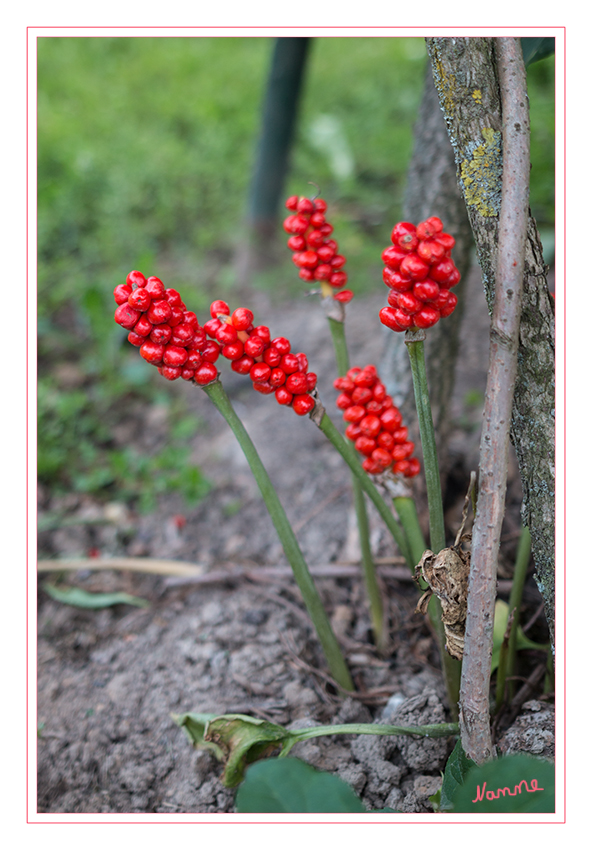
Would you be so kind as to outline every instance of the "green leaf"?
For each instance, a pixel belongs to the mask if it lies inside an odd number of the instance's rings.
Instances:
[[[101,593],[92,593],[76,587],[58,587],[45,582],[43,588],[51,598],[59,602],[76,607],[88,609],[100,609],[120,604],[126,604],[138,607],[149,607],[149,601],[123,592]]]
[[[499,665],[499,661],[500,653],[508,623],[509,611],[509,607],[507,603],[498,599],[495,604],[492,657],[491,670],[493,673]],[[547,652],[548,646],[536,643],[527,639],[521,627],[518,627],[516,641],[516,650],[533,649]]]
[[[219,761],[224,761],[224,754],[221,748],[216,744],[212,742],[204,740],[204,735],[207,724],[210,720],[214,719],[217,715],[213,714],[195,713],[185,713],[179,715],[175,714],[171,714],[172,718],[177,725],[184,730],[189,740],[194,747],[201,749],[207,749],[213,752]]]
[[[289,750],[299,738],[282,727],[260,719],[238,714],[219,715],[195,713],[186,713],[181,715],[172,715],[173,720],[183,729],[194,746],[213,750],[220,761],[226,762],[221,780],[226,787],[236,787],[243,779],[247,765],[270,754],[278,748]]]
[[[458,788],[462,786],[468,773],[475,766],[475,762],[466,756],[459,738],[451,754],[448,759],[443,776],[443,781],[439,799],[436,801],[439,811],[449,811],[452,807],[452,799]]]
[[[238,790],[236,801],[237,813],[336,813],[343,812],[366,813],[367,809],[351,788],[343,780],[331,774],[319,771],[299,759],[290,758],[273,758],[249,767],[245,780]]]
[[[550,55],[554,54],[555,50],[555,38],[544,38],[521,38],[521,43],[524,62],[526,67],[535,62],[545,58]]]
[[[452,812],[457,813],[520,813],[555,812],[555,786],[554,767],[550,762],[523,754],[515,754],[500,758],[472,768],[464,778],[463,782],[452,795]]]

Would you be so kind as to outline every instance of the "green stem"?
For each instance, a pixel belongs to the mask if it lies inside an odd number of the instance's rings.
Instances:
[[[333,678],[340,687],[350,692],[355,690],[354,684],[320,597],[291,526],[267,472],[252,441],[232,405],[220,381],[218,379],[202,388],[227,422],[238,441],[250,466],[279,537],[323,649]]]
[[[446,544],[441,485],[425,363],[424,341],[425,333],[407,331],[405,340],[409,354],[420,433],[428,501],[431,550],[436,554],[445,548]],[[451,657],[445,648],[445,639],[443,626],[441,620],[441,604],[434,596],[430,602],[428,612],[438,638],[442,668],[446,684],[450,708],[453,716],[457,717],[460,687],[461,665],[459,661]]]
[[[394,736],[403,735],[412,735],[427,738],[438,738],[454,736],[459,734],[459,727],[457,723],[428,724],[414,727],[377,724],[352,723],[321,726],[303,729],[295,729],[290,731],[290,739],[286,741],[279,757],[286,756],[295,744],[304,740],[327,735],[345,734],[358,735],[362,734]]]
[[[416,339],[411,333],[407,331],[406,340],[410,360],[423,455],[429,513],[430,541],[432,551],[437,554],[446,546],[441,487],[436,445],[428,388],[423,339]]]
[[[352,489],[359,536],[361,559],[367,596],[369,603],[372,626],[375,643],[379,652],[385,652],[388,644],[388,636],[385,631],[384,625],[384,609],[382,595],[378,581],[370,544],[369,524],[367,510],[363,490],[358,478],[352,472]],[[345,333],[344,322],[327,316],[333,342],[336,360],[337,369],[339,376],[345,376],[349,368],[349,356]]]
[[[358,479],[363,490],[374,504],[378,512],[390,531],[409,567],[413,569],[415,565],[404,532],[392,512],[382,498],[374,485],[361,466],[357,453],[351,444],[338,430],[325,411],[319,423],[313,417],[313,420],[345,460],[352,472]]]
[[[509,601],[509,616],[514,615],[510,630],[506,652],[500,652],[500,657],[496,681],[496,710],[500,709],[505,697],[510,701],[514,694],[515,684],[511,677],[507,684],[507,695],[505,691],[506,680],[514,675],[515,671],[517,638],[519,623],[519,614],[522,598],[531,552],[531,538],[529,528],[523,527],[518,546],[511,591]]]
[[[415,565],[419,564],[422,557],[427,548],[421,528],[414,499],[409,496],[394,496],[393,503],[396,512],[407,537],[408,543]]]

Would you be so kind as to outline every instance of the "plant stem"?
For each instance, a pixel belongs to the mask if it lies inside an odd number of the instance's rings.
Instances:
[[[380,653],[386,652],[388,643],[388,636],[385,629],[383,598],[378,582],[370,544],[369,524],[364,494],[359,480],[352,472],[352,486],[354,505],[357,521],[362,565],[367,596],[369,603],[372,628],[376,647]],[[335,352],[337,371],[340,376],[345,376],[349,368],[349,357],[345,333],[344,316],[339,320],[327,315]]]
[[[425,332],[414,333],[407,331],[405,340],[409,354],[421,439],[429,512],[430,544],[433,552],[437,554],[446,546],[440,477],[435,437],[430,403],[425,361],[424,344]]]
[[[310,728],[290,730],[290,735],[295,737],[285,742],[279,757],[286,756],[295,744],[304,740],[328,735],[345,734],[358,735],[362,734],[394,736],[403,735],[411,735],[428,738],[437,738],[448,737],[459,734],[459,727],[457,723],[430,724],[413,727],[376,724],[353,723],[319,726]]]
[[[297,583],[325,654],[332,677],[344,691],[354,691],[355,687],[346,663],[309,570],[294,533],[267,472],[248,433],[233,407],[220,381],[216,380],[202,388],[227,422],[238,441],[250,466],[294,574]]]
[[[415,502],[413,498],[409,496],[395,496],[393,499],[393,505],[405,532],[412,557],[416,566],[419,563],[427,547],[424,538],[420,525]]]
[[[515,683],[511,678],[515,672],[517,636],[519,624],[519,614],[525,581],[531,554],[531,538],[529,529],[525,526],[522,530],[517,552],[511,591],[509,601],[509,616],[514,615],[509,634],[507,650],[502,661],[502,653],[500,653],[500,660],[497,673],[496,686],[496,710],[500,709],[505,697],[509,702],[514,697]]]
[[[341,434],[323,408],[322,416],[318,422],[316,418],[312,419],[342,456],[354,474],[358,479],[364,492],[369,496],[391,533],[397,544],[410,569],[414,568],[413,558],[410,552],[406,537],[398,522],[361,466],[356,451],[346,438]]]

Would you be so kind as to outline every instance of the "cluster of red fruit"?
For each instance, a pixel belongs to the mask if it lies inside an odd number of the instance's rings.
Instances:
[[[178,292],[173,289],[167,289],[158,277],[145,277],[140,271],[131,271],[125,283],[115,287],[114,296],[116,302],[115,321],[129,331],[128,341],[139,348],[141,356],[169,380],[181,378],[203,386],[215,380],[219,374],[215,364],[220,355],[229,360],[234,371],[251,377],[255,391],[265,394],[274,393],[278,403],[291,406],[298,415],[304,415],[314,408],[315,403],[310,394],[317,382],[316,374],[308,371],[308,362],[304,353],[292,353],[290,341],[283,337],[272,338],[268,327],[253,325],[254,314],[247,308],[238,308],[231,313],[229,305],[219,299],[211,303],[210,318],[201,328],[195,313],[188,311]]]
[[[115,312],[115,321],[129,331],[128,339],[131,344],[138,347],[143,358],[157,367],[159,372],[169,380],[181,378],[205,385],[216,379],[218,372],[214,364],[219,355],[219,346],[211,345],[204,330],[199,324],[195,313],[187,310],[178,292],[172,288],[167,289],[159,278],[153,276],[146,278],[141,272],[134,270],[128,274],[126,282],[115,287],[114,298],[118,306]]]
[[[283,222],[284,229],[290,236],[286,245],[293,251],[292,260],[298,268],[300,278],[309,283],[318,282],[339,291],[333,294],[333,298],[345,304],[353,298],[353,292],[342,289],[347,280],[347,273],[343,270],[346,260],[344,256],[338,253],[338,244],[331,236],[334,227],[326,220],[325,213],[328,206],[321,197],[314,200],[304,197],[292,196],[287,199],[285,207],[292,212]]]
[[[355,367],[351,368],[344,377],[336,378],[333,386],[341,392],[336,401],[337,407],[343,411],[343,418],[348,424],[345,431],[346,436],[354,442],[356,450],[366,457],[362,464],[366,472],[376,475],[388,471],[410,478],[418,474],[420,470],[419,460],[412,456],[415,447],[413,442],[408,440],[408,429],[402,425],[402,415],[387,393],[384,385],[379,379],[375,365],[370,364],[363,368]]]
[[[454,311],[458,301],[457,296],[449,290],[460,281],[460,274],[450,255],[455,243],[454,237],[444,232],[442,221],[434,215],[416,226],[405,221],[395,225],[391,235],[392,246],[387,247],[381,255],[385,266],[382,279],[390,289],[387,306],[382,309],[379,314],[381,322],[394,331],[401,332],[413,328],[429,328]]]
[[[305,354],[291,352],[291,342],[285,337],[272,338],[268,326],[253,326],[253,313],[246,308],[238,308],[231,315],[229,306],[223,301],[217,300],[211,303],[210,311],[212,318],[204,324],[204,331],[220,349],[223,356],[230,360],[232,370],[239,374],[250,375],[255,390],[263,394],[274,394],[277,402],[282,405],[290,405],[298,415],[305,415],[313,410],[315,403],[310,393],[316,387],[317,375],[308,371],[308,360]]]

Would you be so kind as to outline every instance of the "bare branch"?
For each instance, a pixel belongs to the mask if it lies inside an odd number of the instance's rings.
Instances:
[[[502,132],[503,157],[502,190],[494,303],[490,336],[489,368],[480,453],[479,496],[474,526],[463,666],[461,682],[460,717],[462,745],[468,756],[478,763],[494,757],[489,716],[489,689],[498,555],[505,502],[511,419],[517,370],[518,346],[528,218],[529,156],[529,123],[526,77],[519,38],[495,39],[503,121]]]

